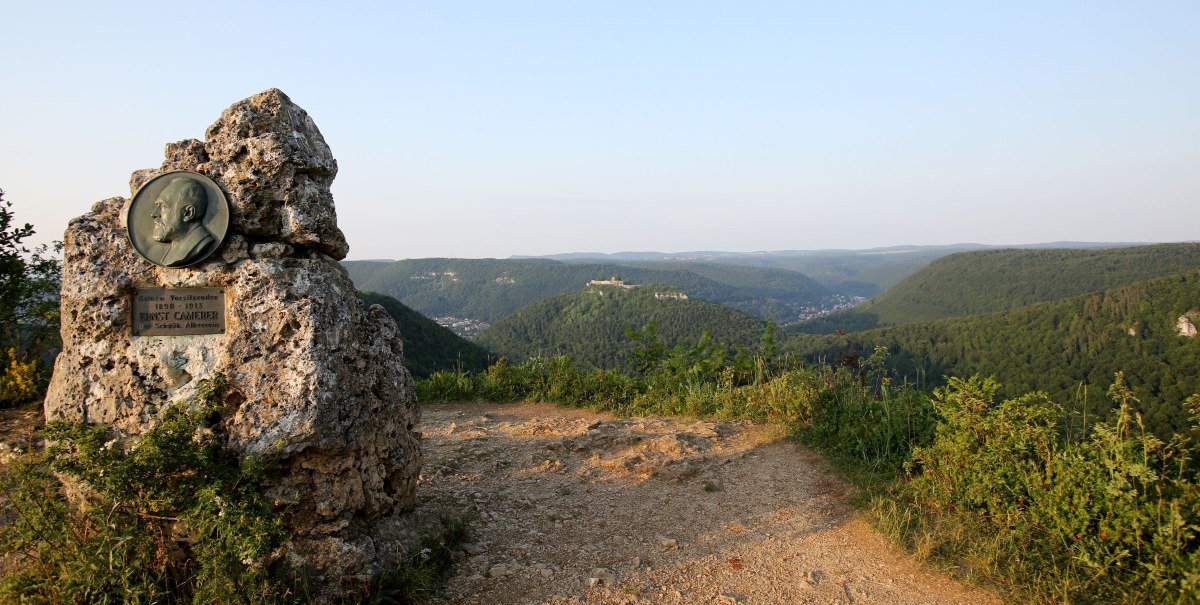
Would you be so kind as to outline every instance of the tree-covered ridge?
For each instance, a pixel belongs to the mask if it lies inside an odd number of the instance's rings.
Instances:
[[[1139,282],[1110,290],[990,314],[903,325],[841,336],[790,335],[784,347],[811,359],[837,360],[851,350],[868,353],[879,346],[888,347],[891,362],[902,378],[927,384],[938,384],[944,376],[991,375],[1004,384],[1006,395],[1042,390],[1061,402],[1087,403],[1091,415],[1107,410],[1105,391],[1115,372],[1123,370],[1150,428],[1163,435],[1186,430],[1187,414],[1177,403],[1200,390],[1200,338],[1181,336],[1176,327],[1182,315],[1200,324],[1200,271],[1195,271]]]
[[[726,305],[763,319],[774,319],[783,324],[794,323],[801,320],[807,309],[834,304],[839,293],[798,272],[775,268],[681,261],[642,261],[638,262],[620,262],[622,274],[644,278],[653,283],[685,283],[671,280],[655,281],[666,276],[678,275],[681,271],[696,275],[704,280],[684,289],[692,296]],[[658,275],[645,275],[641,270],[658,271]]]
[[[766,324],[757,318],[722,305],[701,300],[678,298],[680,292],[673,287],[648,285],[631,288],[612,286],[591,286],[581,291],[555,297],[532,304],[498,322],[479,336],[476,342],[515,361],[566,354],[585,368],[625,368],[637,344],[627,336],[627,331],[640,329],[652,320],[657,324],[657,336],[668,347],[694,340],[707,329],[715,341],[726,346],[740,345],[751,346],[758,343]]]
[[[609,254],[593,253],[573,253],[540,257],[571,262],[607,262],[625,265],[680,265],[690,263],[727,266],[754,267],[787,271],[802,274],[840,294],[867,297],[876,295],[934,259],[956,252],[989,247],[979,244],[954,244],[926,246],[902,246],[866,249],[795,250],[749,253],[701,251],[671,253],[631,252]],[[1097,247],[1105,244],[1069,243],[1063,245]]]
[[[404,305],[392,297],[372,292],[361,292],[357,295],[368,305],[377,304],[383,307],[396,322],[404,344],[405,364],[414,377],[420,379],[439,371],[453,371],[457,370],[484,371],[491,360],[487,349],[460,337],[450,330]]]
[[[908,278],[863,305],[797,326],[794,330],[810,333],[831,333],[838,330],[853,331],[1013,309],[1038,302],[1051,301],[1091,292],[1098,292],[1138,281],[1200,268],[1200,243],[1181,243],[1104,249],[1010,249],[963,252],[935,260]]]
[[[547,298],[579,290],[591,281],[619,276],[631,283],[671,285],[695,297],[728,305],[763,318],[774,317],[782,323],[799,314],[806,307],[820,304],[834,294],[830,290],[798,273],[749,267],[694,265],[682,269],[666,265],[651,268],[607,263],[565,263],[543,259],[410,259],[388,263],[373,261],[349,261],[344,263],[358,288],[387,294],[428,316],[470,317],[493,323],[522,307]]]
[[[1138,246],[1146,243],[1124,242],[1061,241],[1028,244],[998,246],[973,243],[961,243],[942,245],[906,245],[860,249],[831,249],[746,252],[700,251],[665,253],[656,252],[574,253],[533,257],[571,262],[610,262],[620,264],[661,262],[666,263],[698,263],[770,268],[799,272],[840,293],[862,296],[874,296],[935,259],[964,251],[995,249],[1099,249]]]

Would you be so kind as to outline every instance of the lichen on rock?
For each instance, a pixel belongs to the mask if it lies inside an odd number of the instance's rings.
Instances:
[[[225,190],[233,214],[228,237],[216,254],[189,268],[163,268],[144,259],[130,246],[124,226],[125,198],[114,198],[95,203],[91,212],[71,221],[64,238],[62,305],[62,349],[44,406],[48,420],[71,419],[106,425],[130,440],[152,427],[161,408],[189,400],[203,378],[224,374],[235,391],[236,407],[222,423],[228,446],[241,455],[269,455],[283,470],[269,488],[293,533],[289,556],[312,574],[314,584],[334,586],[343,576],[365,576],[399,555],[404,548],[380,537],[387,520],[413,507],[420,464],[418,412],[397,326],[381,307],[365,308],[340,262],[349,249],[337,223],[330,187],[338,164],[311,117],[275,88],[234,104],[207,131],[205,142],[190,140],[167,145],[162,167],[133,173],[131,189],[168,170],[190,170],[210,176]],[[222,287],[226,298],[225,334],[198,336],[132,336],[132,295],[137,288]]]

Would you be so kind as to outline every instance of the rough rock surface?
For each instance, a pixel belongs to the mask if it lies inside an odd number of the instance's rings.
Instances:
[[[269,90],[231,106],[207,132],[208,140],[168,144],[162,169],[137,171],[131,180],[133,188],[162,171],[182,169],[208,174],[226,189],[232,212],[231,230],[220,252],[190,268],[164,268],[146,261],[132,249],[124,230],[124,198],[97,202],[90,213],[72,220],[65,235],[62,295],[62,353],[58,358],[45,405],[47,419],[75,419],[108,425],[128,437],[151,428],[162,405],[187,401],[203,378],[223,373],[236,390],[237,408],[224,422],[229,446],[240,453],[269,455],[282,463],[284,471],[271,488],[295,535],[289,552],[295,562],[311,568],[316,584],[367,574],[399,554],[403,547],[379,536],[390,518],[413,507],[420,460],[417,410],[396,324],[380,307],[364,308],[338,259],[346,255],[347,245],[337,225],[329,189],[337,164],[312,120],[279,90]],[[131,337],[131,295],[137,287],[222,287],[226,294],[226,333],[219,336]]]
[[[323,252],[340,260],[347,255],[348,245],[343,234],[337,226],[330,186],[337,172],[337,163],[311,117],[279,90],[271,89],[237,103],[224,111],[219,120],[206,130],[206,141],[186,140],[167,145],[161,171],[191,170],[210,176],[226,189],[232,208],[232,230],[254,241],[280,242]],[[159,172],[139,171],[131,179],[132,191]]]

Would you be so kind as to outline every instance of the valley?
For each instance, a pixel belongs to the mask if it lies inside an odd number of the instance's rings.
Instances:
[[[502,260],[428,259],[418,261],[347,263],[360,288],[374,286],[406,297],[417,310],[477,314],[489,318],[490,327],[476,333],[472,341],[495,358],[506,357],[513,362],[564,355],[585,369],[631,370],[629,354],[637,347],[626,331],[643,329],[652,319],[666,348],[689,346],[705,334],[730,358],[758,347],[771,318],[776,324],[771,344],[781,353],[813,363],[866,359],[878,346],[887,348],[890,379],[929,388],[944,384],[947,376],[996,376],[1008,396],[1039,389],[1069,407],[1077,417],[1105,418],[1111,407],[1105,394],[1117,370],[1125,373],[1148,427],[1164,437],[1187,428],[1190,413],[1176,403],[1200,390],[1200,343],[1174,329],[1182,316],[1200,322],[1200,292],[1193,271],[1200,266],[1200,243],[1135,246],[986,249],[977,246],[914,248],[880,251],[780,253],[741,256],[721,253],[643,254]],[[849,309],[826,312],[859,301],[829,278],[838,272],[848,280],[910,273],[876,296]],[[825,284],[782,266],[819,270]],[[614,279],[628,287],[604,285]]]

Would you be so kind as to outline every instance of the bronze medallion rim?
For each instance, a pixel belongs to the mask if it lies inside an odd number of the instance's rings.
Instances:
[[[195,266],[212,257],[224,244],[231,220],[231,209],[226,195],[222,187],[212,178],[204,174],[188,170],[172,170],[157,175],[143,183],[132,196],[125,213],[126,234],[132,248],[144,259],[157,266],[170,269],[180,269]],[[143,194],[153,185],[162,180],[181,175],[185,175],[201,183],[210,194],[210,202],[216,201],[216,208],[210,208],[203,223],[218,241],[208,252],[185,264],[173,265],[166,265],[154,259],[143,250],[146,245],[144,241],[150,238],[146,235],[135,234],[134,213]]]

